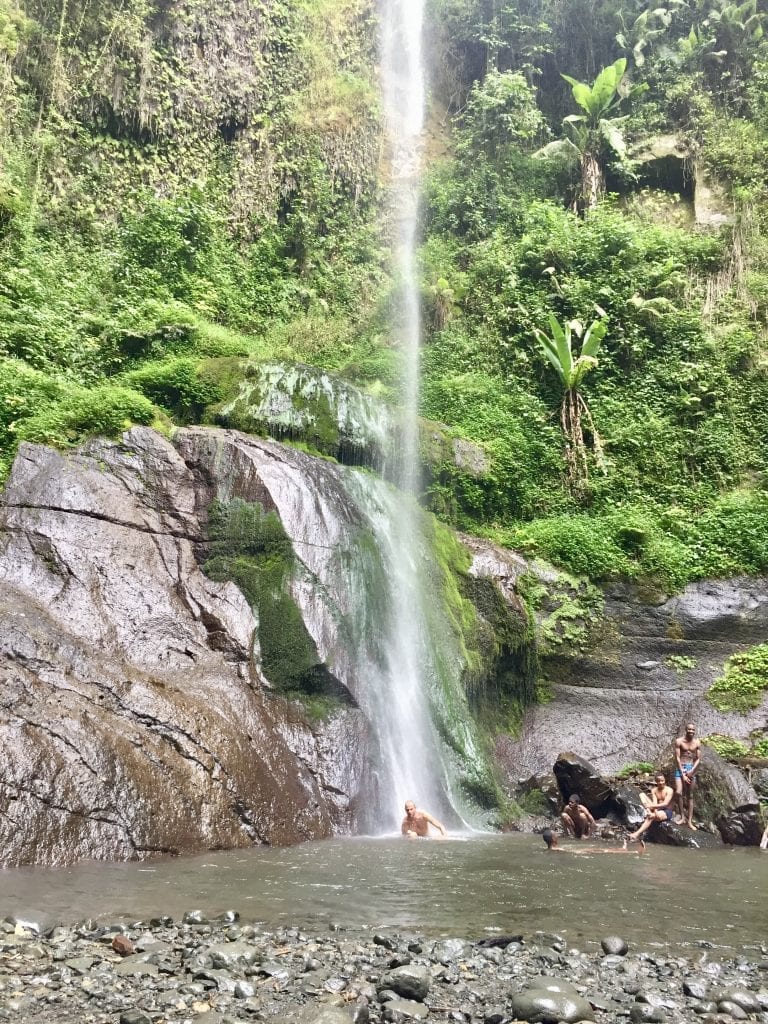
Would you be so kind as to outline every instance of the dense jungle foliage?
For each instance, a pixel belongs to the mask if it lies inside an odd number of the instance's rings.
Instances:
[[[512,0],[428,0],[432,87],[423,213],[424,415],[486,449],[491,470],[480,480],[437,466],[427,496],[437,512],[454,525],[548,557],[569,570],[599,579],[622,573],[674,589],[695,578],[768,568],[768,287],[765,198],[768,155],[768,54],[761,6],[713,0]],[[130,421],[168,427],[200,418],[225,393],[232,356],[298,360],[325,367],[396,402],[399,376],[388,311],[397,286],[390,276],[376,63],[376,11],[372,0],[122,0],[0,0],[0,475],[6,474],[20,439],[67,446],[94,432],[115,435]],[[582,426],[586,470],[576,482],[566,472],[560,414],[564,384],[536,337],[551,330],[556,325],[605,323],[600,349],[577,386],[590,411]],[[607,68],[620,71],[605,88]]]

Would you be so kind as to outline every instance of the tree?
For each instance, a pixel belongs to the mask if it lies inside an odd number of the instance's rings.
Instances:
[[[571,320],[562,325],[554,314],[549,313],[550,335],[535,327],[533,332],[547,359],[558,374],[563,388],[563,394],[560,411],[560,420],[565,442],[565,455],[568,487],[575,496],[582,495],[588,475],[588,457],[584,429],[585,424],[591,436],[593,452],[599,467],[605,469],[605,462],[601,442],[588,406],[580,391],[582,380],[598,363],[596,356],[607,330],[605,311],[596,306],[600,318],[593,321],[586,331],[579,320]],[[572,344],[574,335],[582,341],[581,354],[574,359]]]
[[[579,211],[594,208],[605,191],[603,164],[604,155],[607,149],[626,163],[626,145],[622,130],[625,118],[607,117],[624,99],[648,86],[628,86],[624,79],[627,62],[626,58],[621,58],[611,65],[601,70],[591,86],[564,74],[560,76],[571,85],[573,98],[585,113],[568,115],[563,121],[566,136],[549,144],[533,154],[540,158],[563,158],[580,162],[580,188],[573,207]]]

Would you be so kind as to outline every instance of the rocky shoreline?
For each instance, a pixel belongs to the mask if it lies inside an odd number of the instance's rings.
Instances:
[[[456,938],[428,939],[414,934],[361,932],[331,926],[324,931],[272,930],[241,923],[235,911],[210,920],[198,911],[188,911],[179,923],[163,917],[148,922],[101,924],[94,921],[43,929],[38,923],[11,917],[0,923],[0,1020],[73,1024],[228,1024],[235,1021],[294,1021],[298,1024],[371,1024],[428,1020],[488,1024],[507,1024],[514,1021],[612,1024],[617,1021],[723,1024],[744,1019],[768,1023],[768,945],[752,947],[737,955],[702,941],[680,952],[635,949],[618,936],[603,938],[600,950],[575,949],[561,935],[538,932],[528,936],[493,936],[477,941]]]

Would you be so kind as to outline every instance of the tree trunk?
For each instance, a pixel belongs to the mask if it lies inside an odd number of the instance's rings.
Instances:
[[[581,210],[589,210],[596,207],[605,190],[603,172],[594,151],[588,150],[582,154],[581,169]]]

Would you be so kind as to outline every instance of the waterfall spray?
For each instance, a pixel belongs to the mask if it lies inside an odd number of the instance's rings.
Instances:
[[[386,558],[392,586],[392,607],[386,651],[386,682],[376,696],[375,712],[382,758],[378,803],[384,828],[398,827],[406,798],[454,821],[438,739],[430,712],[427,687],[434,684],[435,666],[428,642],[422,574],[424,546],[417,498],[419,490],[419,427],[418,423],[420,315],[415,259],[419,206],[419,185],[425,101],[425,78],[422,44],[424,0],[382,0],[381,76],[392,182],[394,251],[399,298],[393,325],[401,348],[403,368],[403,418],[398,440],[396,482],[403,494],[387,511],[389,526],[378,533],[386,542]]]

